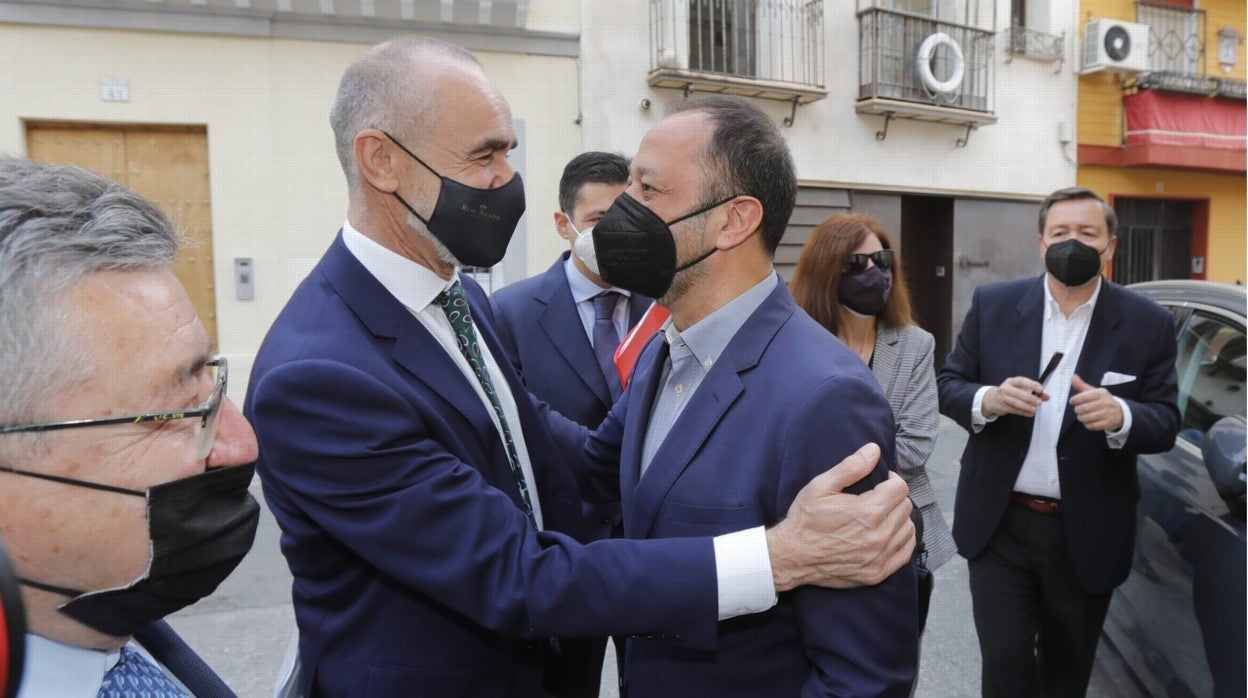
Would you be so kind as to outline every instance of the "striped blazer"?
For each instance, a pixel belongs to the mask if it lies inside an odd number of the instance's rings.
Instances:
[[[941,512],[924,465],[932,453],[940,428],[937,388],[934,369],[934,337],[920,327],[912,325],[895,328],[880,323],[877,327],[877,334],[872,361],[872,372],[881,384],[895,416],[897,455],[901,474],[910,488],[910,497],[922,513],[928,568],[934,570],[952,558],[956,551],[950,528]]]

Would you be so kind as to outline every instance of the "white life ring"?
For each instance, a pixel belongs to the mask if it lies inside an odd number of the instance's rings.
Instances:
[[[936,32],[926,37],[920,46],[916,58],[917,68],[921,79],[925,87],[931,92],[945,94],[951,93],[958,89],[962,82],[965,72],[965,64],[963,52],[957,42],[950,36],[943,32]],[[952,58],[952,72],[947,80],[938,80],[932,72],[931,61],[937,47],[942,45],[947,46]]]

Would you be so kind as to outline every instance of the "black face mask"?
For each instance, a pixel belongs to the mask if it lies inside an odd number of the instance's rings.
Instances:
[[[73,597],[57,610],[94,630],[122,638],[211,594],[237,566],[252,547],[259,519],[259,505],[247,489],[256,467],[252,464],[212,470],[149,488],[145,492],[19,470],[10,472],[77,486],[146,498],[152,556],[146,573],[122,588],[86,592],[20,579],[27,586]]]
[[[431,234],[448,249],[461,264],[469,266],[490,267],[501,261],[526,207],[523,183],[518,171],[506,185],[491,189],[480,189],[457,182],[441,175],[390,135],[384,134],[401,149],[441,180],[441,186],[433,214],[427,219],[421,215],[396,192],[392,195],[426,226]]]
[[[734,199],[734,195],[667,222],[627,193],[622,193],[593,227],[593,238],[600,276],[608,284],[653,298],[661,298],[669,289],[676,274],[705,260],[718,249],[713,247],[684,265],[677,266],[675,239],[670,226],[710,210]]]
[[[892,280],[892,273],[875,266],[871,266],[856,274],[844,274],[839,278],[838,291],[840,303],[853,312],[866,316],[875,316],[884,309],[891,294]]]
[[[1075,287],[1083,285],[1099,274],[1101,267],[1100,253],[1095,248],[1073,239],[1069,239],[1052,245],[1047,250],[1045,256],[1046,269],[1056,279],[1066,286]]]

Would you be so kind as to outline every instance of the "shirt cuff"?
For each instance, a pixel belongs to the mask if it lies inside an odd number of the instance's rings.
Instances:
[[[777,601],[764,527],[753,528],[719,536],[713,538],[718,588],[718,619],[722,621],[733,617],[764,611],[775,605]]]
[[[1116,431],[1106,431],[1107,446],[1112,449],[1120,449],[1124,447],[1128,439],[1130,430],[1133,422],[1131,410],[1125,401],[1117,397],[1112,398],[1117,402],[1123,413],[1123,423],[1121,428]]]
[[[982,402],[987,391],[994,386],[983,386],[975,392],[971,408],[971,423],[975,433],[979,433],[986,424],[996,420],[997,417],[987,418],[982,414]]]

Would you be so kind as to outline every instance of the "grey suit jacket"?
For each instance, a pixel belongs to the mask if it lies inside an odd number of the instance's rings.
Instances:
[[[897,455],[901,474],[910,488],[910,497],[922,513],[928,568],[935,569],[953,557],[956,549],[949,527],[940,510],[924,465],[933,451],[940,428],[937,388],[934,369],[934,337],[929,333],[914,325],[897,328],[879,324],[872,362],[872,372],[883,387],[895,417]]]

